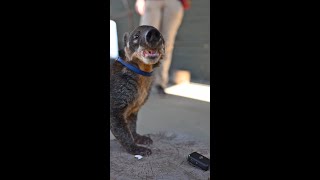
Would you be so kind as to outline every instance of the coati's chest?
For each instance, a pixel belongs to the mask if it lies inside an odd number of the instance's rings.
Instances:
[[[148,98],[153,80],[153,77],[145,76],[140,75],[128,69],[118,62],[114,62],[112,66],[110,75],[111,82],[118,84],[115,86],[111,86],[111,92],[114,93],[110,96],[113,96],[111,104],[114,106],[125,107],[124,111],[124,115],[125,119],[134,113],[137,113],[139,110],[145,103]],[[123,99],[125,98],[130,99],[129,101]],[[117,98],[118,95],[122,98]]]
[[[133,97],[135,97],[133,101],[128,105],[127,110],[127,111],[129,114],[138,112],[139,110],[144,104],[148,98],[150,91],[150,90],[152,83],[153,77],[150,77],[138,76],[136,80],[137,80],[137,94]]]

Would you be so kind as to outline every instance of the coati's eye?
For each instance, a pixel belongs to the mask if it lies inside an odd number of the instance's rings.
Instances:
[[[134,39],[140,38],[139,37],[139,35],[137,33],[135,36],[134,34]]]

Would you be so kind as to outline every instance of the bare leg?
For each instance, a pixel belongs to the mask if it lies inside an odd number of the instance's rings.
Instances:
[[[152,26],[158,29],[159,31],[161,22],[162,14],[163,1],[146,1],[145,7],[145,11],[144,15],[141,16],[140,23],[138,24],[143,25],[147,25]]]
[[[160,31],[162,34],[165,40],[166,46],[166,54],[161,66],[157,69],[155,71],[155,85],[159,85],[163,88],[166,88],[167,84],[169,80],[169,71],[172,60],[172,54],[173,52],[176,35],[178,31],[183,19],[184,11],[182,5],[180,1],[176,1],[168,0],[169,1],[164,1],[164,7],[162,15],[162,19],[160,27]]]

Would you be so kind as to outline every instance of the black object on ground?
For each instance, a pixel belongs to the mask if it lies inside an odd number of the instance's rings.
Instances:
[[[206,171],[209,169],[210,161],[209,159],[202,155],[196,152],[194,152],[189,155],[188,155],[187,159],[189,163],[190,162],[193,165],[202,169]]]

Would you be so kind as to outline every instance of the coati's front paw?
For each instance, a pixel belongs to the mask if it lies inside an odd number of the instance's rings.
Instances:
[[[136,146],[133,146],[128,149],[128,153],[135,155],[143,155],[141,156],[151,155],[152,153],[153,152],[149,149],[144,147],[138,146],[134,145]]]
[[[139,144],[148,145],[152,144],[153,142],[151,138],[146,136],[137,135],[134,139],[135,143]]]

